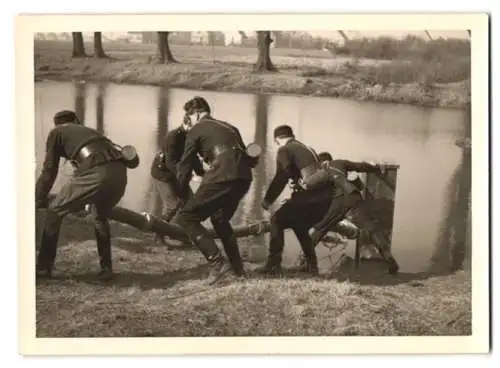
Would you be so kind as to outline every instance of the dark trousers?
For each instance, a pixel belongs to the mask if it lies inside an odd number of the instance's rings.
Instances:
[[[361,194],[357,191],[346,195],[339,195],[330,200],[329,207],[321,220],[314,224],[315,232],[312,238],[312,242],[314,247],[318,244],[320,240],[324,237],[333,226],[345,218],[348,212],[359,204],[362,200]]]
[[[175,181],[162,181],[157,179],[153,179],[153,184],[156,192],[159,196],[161,200],[162,207],[161,214],[163,220],[169,222],[176,222],[176,216],[185,201],[180,198],[178,186]],[[193,195],[191,188],[189,188],[188,195],[188,199],[192,197]]]
[[[221,240],[228,258],[232,266],[234,271],[238,273],[242,271],[242,264],[237,242],[230,221],[236,210],[241,200],[247,193],[251,184],[251,180],[234,180],[232,181],[213,183],[202,183],[198,189],[179,211],[178,216],[177,223],[184,228],[190,239],[200,250],[208,261],[212,262],[220,256],[220,252],[215,242],[210,236],[207,230],[200,224],[209,217],[216,233]]]
[[[63,218],[69,213],[81,211],[87,203],[92,205],[92,215],[100,265],[102,269],[112,269],[112,264],[109,223],[107,217],[109,212],[119,201],[125,193],[127,182],[127,169],[120,160],[91,168],[71,178],[63,187],[48,207],[45,225],[43,230],[37,264],[37,268],[51,270],[55,261],[60,230]]]
[[[308,232],[310,228],[324,217],[329,207],[331,196],[331,188],[326,190],[297,192],[274,213],[270,221],[270,241],[268,261],[268,266],[280,266],[282,259],[282,255],[284,247],[284,230],[290,228],[293,230],[308,261],[312,265],[316,265],[317,261],[316,254],[310,236]]]
[[[161,216],[164,221],[173,223],[177,223],[178,216],[180,208],[183,206],[186,200],[182,199],[179,194],[179,188],[175,178],[170,181],[164,181],[156,179],[153,179],[154,188],[156,193],[158,193],[161,201]],[[155,242],[165,244],[163,235],[155,234],[154,238]],[[192,197],[193,195],[191,188],[189,188],[188,195],[188,199]]]
[[[326,214],[323,219],[314,226],[316,230],[312,238],[314,248],[319,242],[333,226],[348,216],[351,221],[359,228],[367,232],[381,255],[386,261],[392,261],[394,258],[389,248],[389,237],[390,229],[382,229],[378,227],[375,219],[370,210],[371,207],[374,202],[369,200],[363,200],[359,192],[353,192],[345,196],[342,195],[334,197]]]

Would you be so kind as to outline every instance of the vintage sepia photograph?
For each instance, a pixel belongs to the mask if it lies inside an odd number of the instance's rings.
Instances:
[[[33,212],[32,231],[26,216],[25,232],[32,243],[24,243],[23,257],[33,259],[24,266],[31,286],[35,338],[313,337],[471,337],[473,333],[473,268],[487,266],[488,241],[473,242],[472,220],[473,182],[472,139],[474,127],[487,131],[483,114],[475,121],[471,96],[472,44],[487,31],[487,16],[445,28],[397,28],[375,17],[371,29],[352,21],[349,28],[318,26],[311,15],[311,28],[278,27],[241,20],[241,29],[217,30],[217,20],[176,28],[185,19],[203,15],[165,15],[164,28],[151,29],[158,19],[128,25],[125,21],[111,25],[88,16],[75,16],[74,26],[32,27],[32,60],[33,116],[24,125],[33,131],[32,174],[27,190]],[[481,299],[486,320],[489,312],[486,299]]]

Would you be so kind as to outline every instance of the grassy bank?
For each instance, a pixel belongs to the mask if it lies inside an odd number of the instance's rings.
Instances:
[[[471,333],[471,285],[466,273],[462,272],[447,276],[401,275],[391,277],[381,273],[362,276],[363,271],[349,282],[344,282],[327,275],[314,279],[301,279],[294,274],[282,279],[262,279],[252,278],[211,287],[203,284],[207,269],[199,252],[192,250],[168,250],[152,246],[151,237],[126,226],[112,224],[115,266],[119,276],[113,281],[101,284],[93,279],[98,267],[92,229],[89,222],[70,216],[63,225],[55,280],[38,280],[36,291],[37,337],[171,336],[342,335],[462,335]],[[250,269],[256,265],[247,264]]]
[[[71,43],[63,41],[35,41],[35,79],[106,81],[117,83],[159,85],[205,90],[270,93],[333,97],[411,104],[430,107],[464,107],[470,98],[469,86],[470,58],[453,56],[433,58],[417,57],[412,59],[382,60],[364,59],[356,56],[334,57],[329,51],[311,50],[271,49],[272,62],[279,68],[279,73],[256,73],[251,69],[257,58],[257,51],[252,48],[228,47],[213,47],[172,45],[172,52],[179,63],[164,65],[155,62],[156,45],[128,44],[103,44],[110,59],[97,59],[91,58],[71,59]],[[92,49],[91,44],[85,44],[89,54]]]

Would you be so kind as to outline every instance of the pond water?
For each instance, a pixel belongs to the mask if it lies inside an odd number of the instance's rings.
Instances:
[[[137,211],[158,211],[158,198],[151,191],[150,165],[161,139],[169,129],[179,126],[183,117],[182,104],[194,95],[202,95],[209,101],[215,118],[229,121],[237,126],[246,142],[256,141],[266,149],[265,157],[256,169],[252,187],[240,205],[233,219],[235,225],[258,220],[270,216],[260,208],[262,196],[274,173],[276,150],[271,133],[277,125],[288,124],[293,128],[298,139],[320,151],[328,151],[335,157],[358,161],[375,161],[399,165],[395,197],[394,226],[392,241],[393,252],[404,272],[419,272],[428,268],[440,245],[439,238],[452,204],[450,192],[455,189],[463,151],[453,143],[465,134],[465,110],[421,108],[407,105],[386,104],[326,98],[211,92],[143,86],[43,81],[35,84],[35,123],[37,176],[43,161],[46,137],[53,126],[52,117],[60,109],[74,109],[86,125],[101,130],[119,144],[132,144],[137,148],[141,158],[141,165],[129,173],[129,182],[126,193],[119,205]],[[299,250],[293,231],[286,234],[286,260],[295,260]],[[53,191],[57,191],[71,173],[69,164],[60,171]],[[286,189],[280,199],[286,198],[290,193]],[[262,242],[261,246],[267,246],[267,237]]]

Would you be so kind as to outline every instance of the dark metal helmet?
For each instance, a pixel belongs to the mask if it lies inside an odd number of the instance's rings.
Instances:
[[[274,139],[279,138],[285,138],[294,137],[293,129],[290,126],[286,125],[282,125],[277,127],[274,129]]]
[[[64,110],[57,112],[54,116],[53,120],[55,125],[73,122],[79,123],[78,117],[76,116],[75,112],[68,110]]]
[[[185,102],[184,108],[185,112],[189,115],[194,113],[197,112],[205,112],[210,113],[211,111],[210,107],[208,103],[203,97],[197,96]]]

